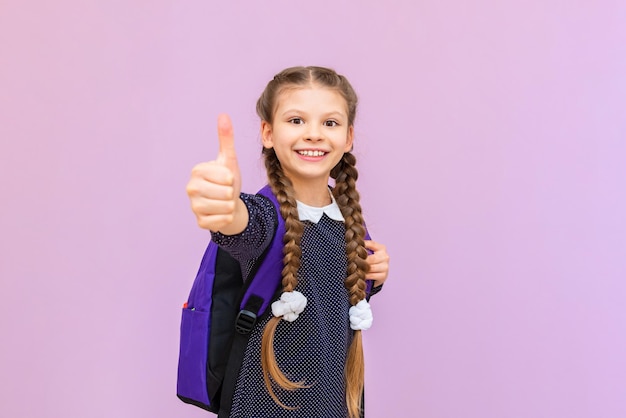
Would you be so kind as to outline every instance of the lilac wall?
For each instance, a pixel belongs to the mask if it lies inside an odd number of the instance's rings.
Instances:
[[[283,67],[296,64],[329,65],[349,76],[363,100],[356,130],[363,199],[372,234],[387,245],[393,261],[388,287],[375,301],[376,325],[365,335],[369,418],[410,417],[447,418],[626,417],[626,310],[623,305],[626,273],[626,144],[626,7],[624,1],[398,1],[394,2],[286,1],[28,1],[0,1],[0,388],[0,415],[13,418],[34,417],[201,417],[207,415],[176,400],[175,389],[179,315],[209,234],[197,229],[184,190],[191,166],[216,155],[215,118],[220,111],[232,114],[246,190],[253,191],[263,182],[254,102],[268,79]]]

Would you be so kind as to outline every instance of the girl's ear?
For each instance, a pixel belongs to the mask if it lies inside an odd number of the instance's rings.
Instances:
[[[348,130],[347,136],[346,145],[344,149],[344,153],[351,152],[353,148],[353,143],[354,129],[353,125],[351,125]]]
[[[261,122],[261,131],[262,143],[264,147],[265,148],[270,149],[273,147],[272,132],[272,128],[270,123],[264,120],[262,121]]]

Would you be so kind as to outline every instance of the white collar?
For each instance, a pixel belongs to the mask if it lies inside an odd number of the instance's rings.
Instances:
[[[323,207],[315,207],[307,205],[297,200],[297,208],[300,221],[310,221],[316,223],[321,219],[324,213],[330,218],[334,220],[343,222],[345,221],[332,193],[331,194],[331,204]]]

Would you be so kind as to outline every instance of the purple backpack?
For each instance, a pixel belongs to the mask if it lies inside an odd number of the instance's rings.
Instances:
[[[223,416],[229,416],[233,392],[250,333],[259,318],[267,313],[269,305],[279,296],[283,265],[283,237],[285,233],[284,219],[280,215],[278,202],[269,185],[261,189],[257,194],[270,200],[276,209],[275,214],[277,227],[269,247],[252,269],[248,280],[244,284],[239,263],[212,241],[208,245],[189,295],[182,312],[177,385],[177,396],[184,402]],[[371,281],[368,280],[368,294],[371,289]],[[366,231],[366,239],[370,238]]]

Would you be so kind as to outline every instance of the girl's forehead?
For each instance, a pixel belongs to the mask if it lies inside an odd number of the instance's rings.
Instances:
[[[332,108],[338,110],[347,111],[347,103],[345,99],[337,89],[316,85],[310,85],[306,86],[288,86],[283,88],[276,97],[276,110],[278,111],[282,108],[292,107],[303,108],[319,108],[317,107]]]

